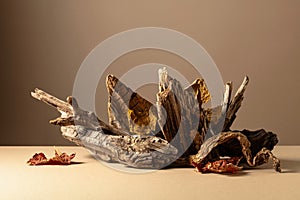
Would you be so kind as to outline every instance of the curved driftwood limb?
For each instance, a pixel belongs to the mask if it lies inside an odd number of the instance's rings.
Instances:
[[[62,135],[69,140],[90,150],[93,155],[101,160],[109,162],[117,162],[122,163],[128,166],[139,168],[162,168],[167,166],[174,161],[178,157],[177,153],[177,149],[171,145],[166,141],[160,138],[151,136],[142,137],[138,136],[134,137],[129,135],[125,136],[121,136],[109,135],[105,134],[102,130],[92,130],[82,126],[64,126],[66,127],[61,127]]]
[[[267,132],[263,130],[253,131],[253,134],[257,135],[253,137],[250,133],[248,137],[242,132],[235,131],[223,132],[206,140],[201,147],[200,151],[195,155],[191,157],[192,163],[200,172],[207,162],[218,160],[222,157],[226,156],[231,157],[238,157],[242,159],[241,162],[245,159],[246,164],[252,167],[260,165],[268,162],[269,158],[272,158],[273,164],[276,171],[280,172],[280,162],[271,152],[274,146],[278,141],[276,135],[270,132]],[[263,140],[264,137],[272,138],[268,145],[261,143],[255,143],[255,141]],[[251,131],[246,131],[249,133]],[[253,145],[255,147],[250,147]],[[256,150],[259,149],[259,151]]]

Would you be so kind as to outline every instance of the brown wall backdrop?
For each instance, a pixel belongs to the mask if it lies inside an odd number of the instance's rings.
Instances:
[[[30,97],[30,91],[36,87],[41,88],[63,99],[72,93],[73,81],[82,61],[97,44],[112,35],[132,28],[149,26],[170,28],[186,34],[193,38],[204,46],[216,63],[225,81],[233,81],[235,86],[239,85],[244,75],[249,75],[250,83],[246,92],[246,97],[233,128],[240,129],[244,128],[253,129],[264,128],[278,133],[281,145],[300,145],[299,124],[299,106],[300,38],[300,0],[274,0],[254,1],[250,0],[204,1],[178,1],[172,0],[130,1],[122,0],[118,1],[54,0],[2,0],[0,4],[1,14],[1,55],[1,120],[0,145],[66,145],[71,144],[63,139],[60,135],[59,128],[48,124],[49,120],[58,116],[57,112],[48,106],[35,100]],[[163,63],[173,66],[194,78],[194,74],[190,71],[182,69],[190,66],[185,61],[172,54],[156,50],[145,50],[130,53],[120,58],[110,66],[106,73],[113,73],[119,76],[132,67],[140,64],[152,62]],[[106,105],[107,97],[103,77],[100,81],[96,97],[98,114],[106,121]],[[151,86],[140,89],[142,93],[151,99],[155,95]]]

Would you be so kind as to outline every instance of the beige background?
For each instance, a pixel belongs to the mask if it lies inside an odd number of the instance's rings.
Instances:
[[[135,1],[92,1],[30,0],[24,1],[2,0],[0,4],[1,14],[1,55],[1,122],[0,145],[51,145],[70,144],[61,137],[58,128],[48,124],[48,120],[57,116],[56,111],[45,105],[32,99],[29,94],[33,88],[39,87],[61,98],[71,94],[74,79],[82,61],[97,44],[112,35],[132,28],[150,26],[164,27],[174,29],[190,36],[202,44],[216,62],[225,81],[233,80],[236,86],[240,83],[244,75],[249,75],[250,81],[245,100],[233,128],[239,129],[244,128],[253,129],[264,128],[278,133],[280,140],[280,144],[300,144],[300,140],[298,124],[299,103],[300,97],[299,93],[300,39],[300,0],[231,1],[173,1],[169,0]],[[152,62],[164,63],[174,67],[179,70],[191,80],[197,76],[190,70],[181,70],[185,67],[190,67],[188,63],[176,56],[165,52],[154,50],[146,50],[131,53],[120,58],[110,66],[106,73],[113,73],[119,76],[132,67],[140,64]],[[106,101],[107,97],[103,77],[99,84],[96,98],[98,115],[106,121]],[[151,99],[154,93],[153,86],[140,89],[142,93]]]

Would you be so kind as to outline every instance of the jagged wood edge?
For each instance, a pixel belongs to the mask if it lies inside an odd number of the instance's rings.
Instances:
[[[119,129],[129,131],[139,135],[156,135],[161,136],[157,122],[157,112],[155,106],[150,102],[141,96],[137,93],[133,91],[113,75],[108,75],[106,79],[106,85],[108,93],[108,112],[109,124]]]
[[[202,93],[204,81],[200,79],[196,79],[190,86],[185,89],[183,89],[180,83],[175,79],[171,78],[168,74],[166,68],[159,69],[159,93],[157,93],[158,123],[165,138],[168,142],[172,142],[173,145],[177,147],[180,153],[184,153],[184,157],[194,154],[199,150],[201,145],[203,142],[207,129],[206,117],[203,112],[202,103],[205,92]]]

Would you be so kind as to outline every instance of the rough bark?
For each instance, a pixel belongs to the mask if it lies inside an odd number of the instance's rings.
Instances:
[[[166,141],[160,138],[152,136],[138,136],[130,134],[125,131],[117,129],[109,125],[107,125],[96,117],[94,113],[81,110],[74,98],[68,97],[68,102],[65,102],[39,89],[35,89],[35,91],[31,93],[33,97],[55,107],[59,111],[61,112],[61,117],[50,121],[50,123],[61,126],[62,136],[71,141],[90,150],[95,156],[102,160],[112,162],[120,162],[132,167],[141,168],[160,168],[165,167],[177,159],[178,150]]]
[[[152,136],[139,137],[129,136],[131,135],[123,136],[109,135],[105,134],[102,130],[92,130],[82,126],[66,126],[60,128],[64,137],[88,149],[97,158],[104,161],[111,162],[117,162],[122,163],[128,166],[138,168],[162,168],[167,166],[171,163],[176,160],[177,156],[177,149],[171,145],[166,141],[160,138]]]

